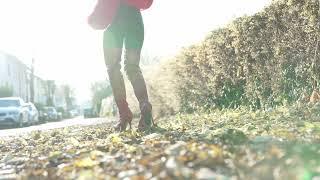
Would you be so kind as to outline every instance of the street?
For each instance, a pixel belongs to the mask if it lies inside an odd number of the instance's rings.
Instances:
[[[112,121],[114,119],[110,118],[106,119],[107,118],[100,118],[84,119],[83,116],[81,116],[71,119],[68,119],[60,121],[54,122],[50,122],[42,124],[30,126],[22,128],[1,129],[0,130],[0,137],[16,136],[38,130],[44,131],[45,130],[61,128],[71,126],[85,126],[99,124]]]

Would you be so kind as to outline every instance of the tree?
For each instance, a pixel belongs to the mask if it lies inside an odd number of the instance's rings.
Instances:
[[[56,88],[55,81],[51,80],[48,80],[45,82],[45,86],[47,98],[47,106],[54,106],[54,102],[53,99],[55,92]]]
[[[104,99],[112,95],[112,90],[109,82],[102,81],[100,82],[96,82],[91,85],[92,99],[92,104],[94,108],[97,112],[100,112],[102,101]]]
[[[3,97],[9,97],[13,96],[13,91],[12,87],[11,87],[7,85],[3,86],[0,86],[0,98]]]
[[[74,97],[74,90],[69,86],[71,85],[63,85],[62,88],[63,88],[63,92],[66,104],[66,106],[68,110],[71,109],[73,104],[72,104]]]
[[[32,59],[31,71],[30,78],[30,100],[33,104],[34,102],[34,93],[35,95],[34,86],[34,59]]]

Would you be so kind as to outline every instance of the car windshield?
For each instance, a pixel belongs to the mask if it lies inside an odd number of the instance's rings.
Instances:
[[[47,108],[47,111],[50,112],[54,112],[54,108]]]
[[[19,100],[0,100],[0,107],[19,107],[20,105]]]

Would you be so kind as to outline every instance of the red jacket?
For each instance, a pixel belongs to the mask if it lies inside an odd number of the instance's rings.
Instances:
[[[153,1],[154,0],[125,0],[126,3],[135,7],[138,9],[143,10],[147,9],[152,5]]]
[[[104,29],[112,22],[113,18],[117,12],[118,7],[120,3],[120,0],[98,0],[98,1],[93,12],[92,12],[88,18],[88,22],[91,27],[95,29]],[[152,5],[153,1],[154,0],[124,0],[124,2],[138,9],[143,10],[147,9]]]

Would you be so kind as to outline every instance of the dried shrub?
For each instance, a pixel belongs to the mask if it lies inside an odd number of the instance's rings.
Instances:
[[[251,16],[245,16],[237,19],[226,27],[212,31],[210,34],[201,44],[187,48],[177,57],[177,63],[175,68],[178,85],[178,90],[181,101],[181,110],[188,112],[203,109],[208,109],[216,107],[226,108],[233,108],[241,106],[249,106],[253,108],[262,108],[284,104],[284,103],[296,101],[306,91],[311,93],[320,79],[319,45],[320,37],[320,23],[319,19],[320,15],[319,1],[311,0],[282,0],[274,2],[263,11]]]

